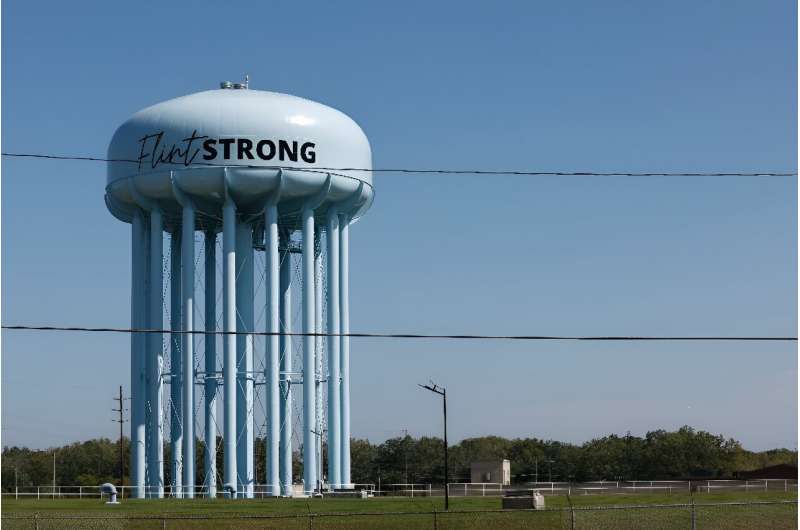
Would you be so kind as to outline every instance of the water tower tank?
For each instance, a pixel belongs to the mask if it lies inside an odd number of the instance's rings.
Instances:
[[[374,198],[370,144],[360,127],[345,114],[319,103],[289,95],[248,89],[246,85],[222,83],[222,88],[171,99],[139,111],[117,129],[109,145],[106,203],[113,216],[132,225],[132,327],[157,331],[131,335],[132,481],[137,497],[217,495],[215,451],[208,451],[200,474],[193,465],[200,422],[207,447],[217,444],[217,400],[221,401],[225,467],[222,489],[228,496],[251,497],[255,494],[254,438],[259,426],[254,424],[254,387],[263,383],[266,439],[267,494],[289,495],[292,489],[292,394],[301,384],[303,408],[302,433],[305,493],[324,487],[350,487],[349,338],[348,290],[349,225],[370,207]],[[292,293],[301,283],[302,367],[291,366]],[[169,416],[172,484],[164,485],[163,439],[165,416]],[[322,413],[327,415],[329,457],[325,481],[321,459]],[[253,332],[267,333],[263,365],[254,358]],[[204,416],[202,423],[195,419],[196,388],[201,388]],[[216,342],[208,332],[222,333],[222,370],[218,369]],[[221,238],[221,287],[216,288],[217,242]],[[258,273],[264,277],[264,299],[253,300]],[[195,272],[204,266],[202,299],[198,299]],[[300,255],[301,270],[293,282],[291,255]],[[169,281],[169,323],[165,326],[164,287]],[[264,307],[261,329],[256,329],[256,307]],[[222,304],[222,326],[217,326],[217,299]],[[204,307],[203,327],[198,326],[197,306]],[[327,385],[327,407],[322,404],[322,382]],[[322,332],[333,334],[323,338],[312,334]],[[327,366],[320,365],[324,349]]]

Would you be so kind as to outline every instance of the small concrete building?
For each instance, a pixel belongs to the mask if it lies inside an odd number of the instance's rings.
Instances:
[[[510,465],[510,461],[506,459],[500,460],[472,462],[471,467],[471,483],[495,483],[503,485],[510,485],[511,480]]]

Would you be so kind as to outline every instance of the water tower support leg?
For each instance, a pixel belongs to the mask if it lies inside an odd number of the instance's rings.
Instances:
[[[346,336],[341,337],[340,367],[341,377],[341,473],[342,487],[351,487],[350,460],[350,394],[349,371],[349,348],[350,344],[349,337],[345,335],[350,333],[349,320],[349,225],[350,219],[346,216],[340,216],[340,305],[341,333]]]
[[[239,493],[239,498],[252,498],[254,481],[253,382],[253,335],[237,335],[237,368],[238,372],[236,409],[237,421],[237,468],[239,475],[238,480],[242,489]],[[253,259],[252,232],[252,225],[241,220],[237,225],[236,242],[237,294],[236,299],[239,330],[249,332],[254,331]]]
[[[181,246],[182,250],[182,287],[183,306],[182,311],[183,331],[188,332],[183,334],[182,348],[183,360],[182,366],[183,372],[182,384],[183,396],[183,481],[186,498],[193,498],[195,486],[195,456],[194,385],[195,381],[194,358],[194,291],[194,278],[195,246],[194,242],[195,222],[195,214],[194,207],[190,204],[184,204],[183,210]]]
[[[145,346],[145,335],[141,333],[133,333],[131,337],[131,435],[132,442],[131,461],[131,483],[133,487],[132,498],[143,498],[145,490],[145,463],[146,459],[145,444],[145,408],[146,392],[144,366]],[[145,327],[144,310],[145,299],[142,294],[146,267],[144,263],[146,253],[144,227],[144,220],[141,211],[137,209],[132,220],[132,269],[131,302],[131,324],[134,329]]]
[[[182,497],[182,472],[181,468],[182,456],[182,436],[183,432],[182,421],[182,369],[181,348],[182,336],[178,333],[172,333],[170,342],[171,350],[171,366],[170,389],[171,404],[170,408],[171,454],[171,491],[173,496]],[[178,228],[172,233],[170,248],[170,326],[172,330],[181,330],[183,325],[181,314],[182,297],[181,292],[181,251],[181,236]]]
[[[303,335],[303,410],[304,414],[303,433],[304,488],[306,494],[312,493],[314,488],[317,476],[316,469],[316,435],[311,431],[316,429],[315,378],[315,337],[311,334],[315,333],[314,250],[314,213],[310,208],[304,208],[302,215],[303,232],[302,249],[303,279],[303,332],[308,335]]]
[[[280,496],[279,454],[280,432],[280,336],[270,334],[267,338],[267,364],[265,368],[265,379],[267,383],[265,392],[267,417],[266,436],[266,481],[269,496]],[[278,211],[276,205],[267,205],[265,212],[266,277],[267,333],[276,333],[280,332],[280,263],[278,239]]]
[[[292,332],[292,306],[291,299],[292,265],[291,254],[287,251],[283,253],[280,265],[280,321],[281,331],[284,335],[280,336],[279,344],[281,357],[280,362],[282,375],[280,385],[280,478],[282,486],[282,496],[292,496],[292,390],[288,375],[293,369],[292,355],[293,356],[291,336],[285,334]],[[284,239],[288,246],[288,233]]]
[[[226,333],[223,337],[224,353],[224,365],[223,369],[224,389],[224,484],[226,491],[226,496],[231,492],[235,493],[237,485],[236,442],[236,337],[235,333],[237,328],[236,315],[236,247],[235,243],[236,235],[236,208],[231,198],[227,196],[223,208],[223,328]]]
[[[153,497],[153,475],[157,466],[151,465],[155,454],[154,431],[152,425],[153,420],[151,398],[153,356],[151,352],[150,334],[142,333],[142,360],[144,375],[142,393],[144,412],[143,420],[145,424],[145,432],[146,460],[144,469],[145,477],[145,486],[144,495],[148,498]],[[143,328],[149,328],[151,323],[150,314],[150,297],[151,291],[150,286],[151,282],[150,271],[150,228],[149,215],[147,215],[144,227],[144,236],[142,253],[144,281],[142,287],[142,302],[141,315]]]
[[[209,498],[216,498],[217,491],[216,484],[217,469],[216,464],[216,448],[217,430],[216,415],[217,375],[216,337],[213,333],[216,329],[216,234],[213,229],[205,233],[205,328],[208,333],[205,338],[205,409],[205,454],[204,465],[206,493]]]
[[[150,384],[151,424],[153,444],[153,454],[148,467],[151,480],[152,496],[163,499],[164,489],[163,433],[163,416],[162,412],[163,384],[162,374],[163,366],[163,338],[162,333],[149,333],[150,342],[151,370],[151,380]],[[153,208],[150,213],[150,329],[163,329],[163,262],[163,220],[161,211],[157,208]]]
[[[255,498],[255,420],[254,416],[255,408],[254,397],[255,393],[254,376],[254,336],[251,334],[246,336],[245,372],[246,418],[245,424],[246,428],[245,448],[246,476],[246,498]],[[254,312],[254,255],[252,225],[249,225],[247,244],[247,251],[244,271],[246,283],[246,307],[245,316],[246,330],[255,331]]]
[[[315,435],[317,467],[316,488],[321,489],[324,482],[323,471],[323,402],[322,390],[323,368],[322,362],[323,337],[319,335],[315,337],[315,356],[316,360],[315,377],[316,421],[315,431],[320,434]],[[317,230],[315,236],[315,261],[314,265],[315,275],[314,283],[315,287],[315,332],[320,334],[324,331],[322,321],[323,291],[321,235],[321,231]]]
[[[340,444],[341,440],[340,389],[340,337],[332,335],[340,333],[339,280],[339,221],[338,214],[334,211],[329,214],[327,230],[328,304],[327,315],[329,336],[327,337],[328,351],[328,474],[328,481],[334,489],[341,486],[340,468],[341,460]]]

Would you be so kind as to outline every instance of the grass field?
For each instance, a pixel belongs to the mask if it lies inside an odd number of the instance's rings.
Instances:
[[[501,509],[501,500],[496,497],[451,499],[451,513],[443,514],[443,498],[307,499],[219,500],[126,500],[121,505],[110,507],[95,499],[2,499],[3,527],[10,528],[145,528],[372,528],[435,528],[439,529],[460,528],[571,528],[570,510],[557,510],[569,507],[567,496],[547,496],[547,512],[485,512]],[[570,498],[575,509],[575,528],[631,528],[691,528],[691,509],[683,507],[670,508],[587,510],[581,508],[691,503],[689,494],[654,495],[637,494],[633,495],[581,495]],[[710,503],[797,500],[797,493],[769,492],[737,493],[695,494],[697,528],[797,528],[797,504],[733,506],[701,506]]]

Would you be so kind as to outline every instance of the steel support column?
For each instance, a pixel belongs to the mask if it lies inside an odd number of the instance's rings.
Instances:
[[[315,373],[316,424],[315,429],[316,433],[315,438],[316,446],[317,469],[316,488],[321,489],[324,482],[323,474],[323,407],[322,382],[324,378],[322,358],[323,345],[324,341],[321,334],[324,330],[322,321],[323,307],[323,269],[321,239],[321,230],[317,230],[315,236],[315,261],[314,265],[315,275],[314,281],[315,289],[315,332],[319,335],[315,336],[315,358],[316,362]]]
[[[278,210],[276,204],[268,204],[265,209],[265,250],[266,302],[267,308],[266,331],[272,334],[267,337],[267,360],[265,368],[266,430],[266,445],[265,460],[267,494],[271,496],[280,495],[280,388],[280,337],[275,334],[280,332],[280,264],[278,230]]]
[[[142,336],[142,348],[144,371],[143,402],[144,412],[146,453],[145,474],[145,497],[149,498],[153,496],[151,472],[155,473],[155,467],[151,467],[151,460],[155,452],[154,435],[152,427],[151,398],[153,355],[151,355],[149,334],[145,333]],[[148,213],[144,227],[144,252],[142,258],[144,262],[144,283],[142,287],[143,295],[143,311],[142,316],[145,329],[151,326],[150,311],[151,278],[150,273],[150,222]]]
[[[314,253],[314,214],[311,208],[305,207],[302,213],[303,238],[302,243],[303,291],[303,334],[303,368],[303,453],[304,489],[306,493],[313,492],[317,476],[316,469],[316,435],[312,431],[316,429],[315,360],[315,337],[311,334],[315,333],[315,299],[314,283],[315,275],[314,265],[315,260]]]
[[[149,338],[150,376],[150,425],[153,450],[148,463],[151,493],[152,497],[162,498],[164,493],[163,436],[163,416],[162,411],[163,389],[163,337],[161,332],[153,332],[148,334]],[[160,209],[153,207],[150,212],[150,283],[149,287],[150,321],[149,328],[154,329],[164,329],[163,308],[163,218]]]
[[[217,440],[217,424],[216,417],[218,377],[217,369],[216,328],[216,247],[217,235],[212,227],[205,234],[204,254],[205,258],[205,297],[204,301],[205,313],[205,328],[207,333],[204,340],[205,348],[204,354],[205,360],[205,436],[204,481],[207,497],[214,499],[217,493],[217,462],[216,458]]]
[[[253,228],[251,224],[240,220],[237,225],[236,238],[237,247],[236,252],[237,283],[236,288],[236,303],[239,330],[248,333],[237,335],[237,365],[238,375],[236,408],[237,426],[237,464],[239,488],[237,490],[240,498],[252,498],[254,493],[254,446],[253,397],[254,393],[253,380],[253,337],[250,333],[254,331],[254,275]]]
[[[195,278],[194,269],[195,247],[194,241],[195,223],[195,210],[190,200],[186,201],[183,208],[181,247],[182,251],[182,296],[183,302],[182,313],[183,327],[182,354],[183,428],[183,484],[186,498],[193,498],[195,490],[195,433],[194,394],[195,378],[194,355],[194,299],[195,295],[194,282]]]
[[[183,438],[182,415],[182,366],[181,349],[182,337],[180,333],[172,333],[170,339],[170,357],[171,361],[170,392],[171,404],[169,408],[170,414],[171,448],[171,494],[176,497],[181,497],[183,493],[182,483],[182,448]],[[183,326],[181,314],[182,299],[181,290],[182,284],[181,235],[179,226],[172,232],[170,246],[170,326],[172,330],[181,330]]]
[[[350,397],[349,364],[349,349],[350,341],[347,335],[350,331],[349,324],[349,229],[350,217],[343,214],[340,218],[340,292],[341,343],[340,360],[341,384],[341,486],[351,488],[350,463]]]
[[[145,418],[146,384],[145,369],[146,335],[142,333],[132,333],[131,338],[131,447],[131,483],[134,488],[131,495],[134,498],[143,498],[145,494],[146,437],[145,430]],[[137,208],[134,212],[132,220],[132,229],[131,262],[132,266],[131,285],[131,326],[135,329],[141,329],[147,325],[144,309],[146,302],[142,287],[145,283],[146,269],[145,263],[146,259],[145,223],[142,212]]]
[[[341,431],[340,396],[340,337],[334,335],[340,333],[339,250],[339,219],[336,210],[329,212],[327,228],[327,259],[328,293],[327,320],[328,330],[327,345],[328,377],[327,375],[328,395],[328,479],[330,486],[338,489],[341,485]]]
[[[236,310],[236,207],[226,190],[226,196],[223,208],[223,328],[226,333],[223,337],[223,347],[224,363],[223,367],[224,393],[224,480],[225,497],[234,497],[237,489],[236,443],[237,434],[236,429],[236,337],[235,333],[237,329]]]
[[[280,266],[280,329],[282,334],[279,341],[280,353],[280,368],[281,372],[280,381],[280,476],[282,495],[291,497],[293,480],[292,457],[292,404],[291,373],[293,369],[293,362],[292,340],[288,333],[292,333],[292,303],[291,294],[292,272],[292,259],[288,248],[290,236],[286,233],[281,236],[285,250],[282,255]]]

